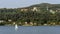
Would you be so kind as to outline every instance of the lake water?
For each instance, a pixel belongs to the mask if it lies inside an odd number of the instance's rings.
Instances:
[[[16,31],[14,26],[0,26],[0,34],[60,34],[60,26],[18,26],[18,31],[17,29]]]

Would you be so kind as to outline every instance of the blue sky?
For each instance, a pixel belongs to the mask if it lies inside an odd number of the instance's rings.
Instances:
[[[56,4],[60,4],[60,0],[0,0],[0,8],[16,8],[29,6],[34,4],[47,3]]]

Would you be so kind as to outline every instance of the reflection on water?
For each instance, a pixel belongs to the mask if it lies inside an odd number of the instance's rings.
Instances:
[[[18,26],[18,30],[16,31],[14,26],[0,26],[0,34],[60,34],[60,26]]]

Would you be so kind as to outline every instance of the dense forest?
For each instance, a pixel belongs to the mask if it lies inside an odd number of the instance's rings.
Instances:
[[[38,4],[27,7],[21,8],[13,8],[15,9],[11,8],[10,9],[4,8],[0,8],[0,25],[13,24],[11,23],[16,22],[16,24],[21,25],[25,24],[23,23],[25,22],[30,23],[31,21],[34,25],[35,22],[38,27],[39,24],[43,25],[46,24],[51,25],[55,25],[53,24],[58,25],[60,25],[60,4],[53,4],[45,3],[41,3],[43,4]],[[36,10],[34,11],[30,10],[34,8],[33,7],[37,7],[37,12]],[[21,11],[21,9],[30,9],[26,11]],[[23,24],[18,24],[21,22]],[[9,21],[10,20],[12,21]],[[3,22],[2,23],[2,21],[3,21]]]

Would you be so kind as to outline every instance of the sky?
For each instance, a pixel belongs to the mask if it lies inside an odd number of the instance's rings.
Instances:
[[[25,7],[36,4],[45,3],[58,4],[60,4],[60,0],[0,0],[0,8],[18,8]]]

